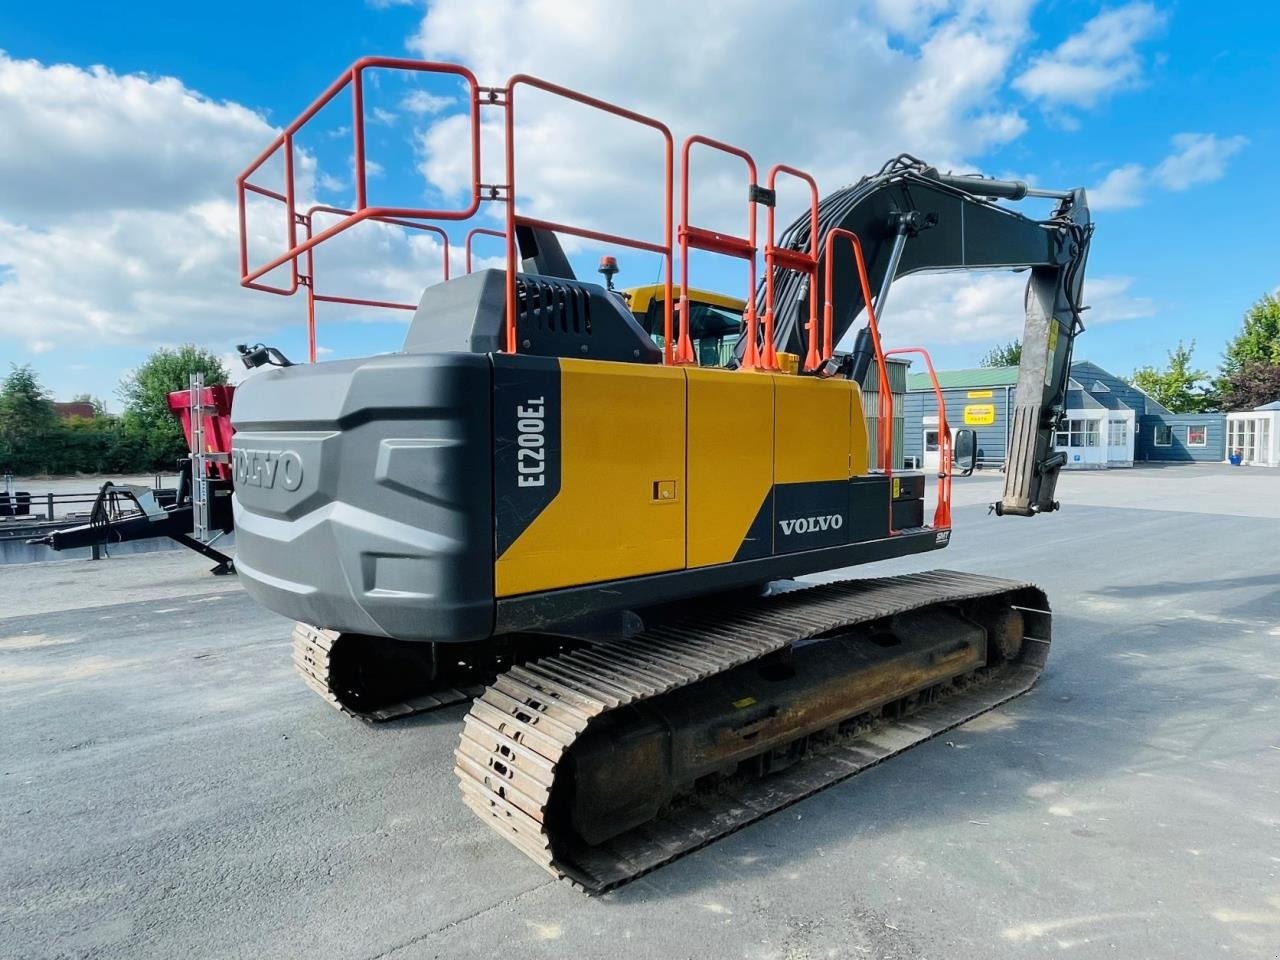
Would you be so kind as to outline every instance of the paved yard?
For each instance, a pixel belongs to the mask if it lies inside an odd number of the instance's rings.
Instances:
[[[958,481],[954,545],[942,554],[857,570],[863,576],[944,565],[1037,580],[1056,606],[1056,642],[1043,680],[1030,695],[595,901],[548,878],[475,820],[457,799],[450,759],[463,707],[376,729],[339,717],[291,675],[286,621],[256,608],[230,580],[207,576],[205,559],[185,552],[0,568],[0,957],[618,958],[1019,957],[1280,957],[1280,473],[1188,467],[1070,475],[1061,484],[1062,513],[1029,520],[987,515],[999,477]]]

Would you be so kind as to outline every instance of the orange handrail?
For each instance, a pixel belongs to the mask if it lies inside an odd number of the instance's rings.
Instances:
[[[823,339],[825,353],[814,366],[830,358],[832,354],[833,305],[832,301],[834,254],[834,244],[837,238],[846,238],[851,245],[866,309],[870,334],[877,363],[880,385],[877,418],[880,447],[879,462],[886,475],[892,475],[892,398],[890,392],[884,353],[882,349],[865,261],[860,241],[856,234],[844,228],[833,228],[827,234],[825,241],[825,296],[823,324],[824,328]],[[816,356],[816,323],[810,330],[810,350]],[[811,305],[817,300],[811,296]]]
[[[501,231],[485,228],[476,227],[469,231],[465,238],[464,244],[465,256],[465,273],[472,273],[472,263],[473,241],[476,236],[489,236],[500,239],[505,239],[506,234]]]
[[[516,226],[522,225],[575,235],[580,237],[657,253],[664,258],[664,362],[672,364],[672,281],[674,142],[669,128],[658,120],[556,84],[522,73],[510,78],[505,88],[505,134],[507,274],[506,281],[506,350],[511,353],[517,352],[515,322],[517,301],[516,286],[517,253],[516,246]],[[517,208],[517,188],[515,180],[515,90],[521,84],[654,129],[661,134],[664,142],[664,180],[663,243],[659,244],[555,222],[518,215]]]
[[[945,410],[945,398],[929,353],[924,347],[913,346],[892,349],[886,352],[885,357],[890,356],[911,353],[920,355],[924,360],[934,391],[938,410],[939,428],[939,485],[938,502],[935,510],[933,526],[938,529],[951,529],[951,495],[953,468],[952,463],[952,441]]]
[[[240,262],[241,284],[246,287],[289,296],[298,288],[297,258],[317,245],[367,219],[466,220],[475,214],[481,202],[480,181],[479,85],[471,71],[464,67],[448,63],[384,57],[363,57],[345,70],[316,100],[284,129],[237,178],[237,194],[240,231]],[[377,68],[457,76],[466,82],[469,94],[471,178],[468,205],[459,209],[431,209],[396,207],[371,207],[367,205],[366,170],[363,109],[363,72]],[[355,210],[328,229],[299,241],[296,228],[304,223],[302,216],[295,213],[296,191],[293,156],[295,134],[348,85],[353,89],[353,150],[357,199]],[[246,195],[250,192],[276,200],[285,206],[288,249],[261,265],[250,266],[248,254]],[[273,155],[283,150],[284,194],[251,183],[250,179]],[[262,277],[286,263],[291,263],[291,282],[289,287],[276,287],[258,282]]]
[[[757,319],[755,305],[757,236],[756,215],[757,167],[751,155],[741,148],[700,135],[692,135],[685,140],[682,147],[681,214],[678,238],[680,249],[681,291],[680,300],[680,328],[673,361],[678,364],[695,363],[690,338],[689,283],[688,254],[690,247],[745,259],[748,263],[748,291],[746,301],[746,345],[743,358],[743,367],[749,369],[756,365]],[[698,144],[743,159],[749,175],[747,211],[747,238],[742,238],[692,226],[689,221],[689,180],[691,147]]]
[[[775,246],[775,203],[768,206],[767,221],[768,242],[765,249],[766,297],[763,355],[760,362],[764,369],[778,370],[774,340],[774,274],[776,269],[790,269],[808,274],[811,278],[811,288],[816,280],[819,248],[819,197],[816,182],[812,176],[805,172],[785,164],[776,164],[770,169],[767,179],[767,189],[775,192],[777,175],[783,173],[802,180],[809,185],[811,197],[810,252],[806,254]],[[809,351],[804,367],[806,371],[816,370],[819,365],[816,354],[817,315],[816,297],[810,294]]]
[[[307,288],[308,341],[309,361],[315,363],[317,358],[316,327],[316,302],[328,302],[388,309],[416,310],[417,304],[359,298],[317,293],[316,288],[316,273],[314,261],[314,246],[306,248],[306,275],[298,274],[299,283]],[[408,229],[415,229],[436,234],[441,238],[443,261],[442,270],[444,282],[450,278],[450,245],[447,232],[437,225],[387,217],[372,217],[367,219],[373,222],[381,222]],[[311,207],[301,218],[308,240],[313,234],[313,220],[316,213],[325,213],[349,217],[354,211],[324,204],[318,204]]]

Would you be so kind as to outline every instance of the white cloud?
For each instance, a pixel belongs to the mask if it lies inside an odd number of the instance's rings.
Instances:
[[[1034,58],[1030,65],[1014,82],[1014,86],[1027,96],[1053,106],[1091,107],[1108,95],[1140,84],[1144,67],[1143,60],[1136,47],[1164,25],[1167,17],[1150,2],[1135,2],[1101,12],[1086,22],[1079,32],[1065,40],[1055,50]]]
[[[952,273],[918,274],[905,277],[895,283],[886,308],[882,333],[886,348],[899,344],[920,342],[939,345],[986,345],[1022,336],[1025,319],[1024,296],[1027,273],[990,272],[971,275]],[[1107,276],[1086,279],[1085,302],[1089,307],[1083,318],[1088,326],[1154,316],[1155,305],[1150,299],[1132,294],[1133,277]]]
[[[158,345],[192,341],[216,344],[265,338],[273,328],[303,323],[302,297],[282,299],[239,287],[237,211],[232,200],[235,177],[277,133],[260,115],[238,104],[213,102],[175,80],[13,60],[0,55],[0,215],[0,334],[45,354],[61,345]],[[317,269],[325,291],[416,303],[423,283],[439,274],[442,253],[430,237],[410,239],[383,225],[365,223],[317,254]],[[250,206],[251,256],[256,263],[284,249],[281,209],[263,201]],[[342,183],[314,166],[314,160],[300,152],[299,205],[310,202],[315,182],[336,190]],[[351,317],[353,309],[326,305],[325,317]]]
[[[828,190],[876,169],[889,157],[906,150],[944,167],[959,166],[1020,136],[1026,123],[1000,96],[1016,53],[1027,37],[1027,2],[1017,0],[986,4],[937,0],[906,4],[817,0],[800,16],[784,5],[731,0],[711,5],[665,0],[612,6],[609,29],[604,31],[572,5],[532,0],[506,0],[498,10],[466,0],[440,0],[429,8],[410,47],[424,57],[467,63],[484,84],[501,84],[514,72],[528,72],[665,120],[679,143],[695,131],[742,146],[755,154],[763,176],[773,162],[784,161],[811,171]],[[660,197],[657,188],[661,146],[655,135],[574,106],[550,105],[547,96],[524,89],[517,92],[518,185],[524,210],[583,225],[636,231],[652,240]],[[736,164],[695,153],[696,218],[710,228],[741,228],[743,183]],[[432,184],[454,192],[467,182],[466,121],[453,113],[428,126],[421,135],[421,169]],[[485,157],[496,161],[500,116],[495,113],[485,126]],[[699,41],[696,58],[671,38],[671,23]],[[795,214],[799,193],[789,183],[780,197],[780,216]],[[495,20],[522,24],[520,30],[493,30]]]
[[[1165,158],[1154,170],[1155,179],[1165,188],[1174,191],[1183,191],[1194,185],[1216,181],[1224,177],[1226,161],[1248,144],[1247,138],[1240,136],[1220,138],[1212,134],[1181,133],[1171,139],[1176,152]]]
[[[1227,161],[1249,143],[1246,137],[1238,136],[1221,138],[1213,134],[1181,133],[1170,139],[1175,150],[1150,170],[1141,164],[1131,163],[1114,169],[1096,186],[1088,190],[1090,206],[1094,211],[1132,208],[1144,203],[1146,190],[1153,185],[1171,191],[1180,192],[1196,185],[1217,181],[1225,175]]]
[[[400,109],[416,115],[429,115],[438,114],[448,107],[455,104],[456,100],[452,97],[434,94],[425,90],[414,90],[405,96],[400,103]]]
[[[1141,205],[1144,199],[1144,191],[1148,181],[1148,173],[1142,164],[1130,163],[1112,170],[1098,185],[1087,190],[1087,195],[1091,211],[1098,211],[1131,208]]]
[[[886,158],[906,150],[945,168],[963,168],[1022,135],[1026,122],[1005,97],[1010,73],[1028,42],[1028,0],[917,0],[913,2],[817,0],[807,13],[740,0],[689,5],[677,0],[613,6],[607,31],[569,5],[540,0],[502,0],[501,9],[467,0],[440,0],[426,12],[412,46],[421,55],[467,63],[484,83],[502,83],[514,72],[527,71],[665,119],[679,140],[696,130],[752,149],[764,172],[776,160],[811,170],[827,191],[878,168]],[[0,173],[0,334],[43,348],[55,344],[211,342],[267,339],[274,328],[302,323],[301,301],[241,290],[237,283],[234,177],[277,132],[262,115],[240,104],[212,101],[177,80],[12,60],[0,53],[0,131]],[[518,99],[521,204],[528,213],[658,238],[660,142],[648,130],[631,137],[625,127],[522,89]],[[434,238],[366,224],[316,254],[322,290],[413,302],[442,265]],[[1020,330],[1022,277],[991,275],[966,280],[919,278],[921,297],[895,292],[889,313],[903,318],[901,343],[918,335],[983,339]],[[412,116],[422,172],[430,183],[451,196],[469,183],[469,154],[459,148],[464,102],[433,90],[407,93],[398,106]],[[702,153],[695,159],[695,220],[708,227],[741,229],[744,179],[735,164]],[[349,170],[327,171],[302,154],[302,196],[348,187]],[[254,260],[280,247],[282,220],[277,209],[269,220],[251,218]],[[489,165],[500,160],[500,114],[493,110],[485,127],[484,153]],[[699,43],[696,59],[670,40],[673,22]],[[782,191],[778,222],[788,222],[800,193],[789,184]],[[937,316],[954,317],[954,329],[938,329]],[[520,30],[494,30],[498,21],[521,23]],[[353,311],[334,306],[325,316],[351,316]]]
[[[229,195],[231,182],[225,172],[238,173],[270,140],[274,131],[260,115],[238,104],[214,102],[171,78],[115,74],[103,67],[46,66],[33,60],[15,60],[0,51],[0,212],[11,221],[114,209],[166,209]]]

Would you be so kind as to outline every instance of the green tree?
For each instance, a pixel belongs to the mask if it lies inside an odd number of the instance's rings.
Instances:
[[[1215,399],[1210,388],[1207,372],[1192,367],[1192,355],[1196,345],[1194,339],[1188,347],[1180,340],[1175,350],[1168,351],[1168,364],[1166,368],[1160,369],[1147,365],[1135,371],[1130,379],[1137,386],[1159,403],[1174,413],[1189,413],[1202,412],[1213,408]]]
[[[203,373],[205,385],[218,385],[227,383],[228,372],[218,357],[211,352],[187,343],[175,350],[166,348],[157,351],[122,381],[118,394],[125,405],[122,427],[132,444],[143,451],[144,467],[151,469],[171,468],[176,460],[187,452],[187,445],[180,424],[168,407],[168,393],[189,387],[189,378],[192,373]]]
[[[980,362],[980,366],[987,367],[1016,366],[1020,364],[1022,348],[1020,340],[1015,339],[1006,344],[999,344],[991,349]]]
[[[1220,378],[1218,386],[1221,408],[1225,410],[1250,410],[1262,405],[1280,400],[1280,364],[1261,361],[1249,361]]]
[[[1280,364],[1280,295],[1266,294],[1245,313],[1241,332],[1228,343],[1224,352],[1223,375],[1227,376],[1248,363],[1259,362]]]
[[[30,365],[11,364],[11,371],[0,386],[0,470],[7,470],[17,473],[29,473],[47,471],[47,448],[49,437],[57,430],[57,420],[49,397]]]

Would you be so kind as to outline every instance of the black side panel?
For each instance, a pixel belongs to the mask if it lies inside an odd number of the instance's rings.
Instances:
[[[847,486],[849,501],[849,540],[855,543],[888,537],[890,512],[890,480],[882,475],[851,478]]]
[[[495,557],[500,557],[559,493],[561,482],[561,381],[559,361],[551,358],[498,354],[493,357],[494,375],[494,461]]]
[[[861,543],[852,543],[817,550],[766,557],[753,560],[605,582],[497,600],[497,634],[550,629],[592,614],[663,604],[682,599],[764,583],[769,581],[929,551],[947,546],[945,534],[927,530]],[[887,517],[887,492],[884,502]]]
[[[925,477],[923,473],[917,472],[895,473],[892,478],[892,496],[894,501],[918,499],[922,499],[925,491]]]
[[[850,541],[848,482],[844,480],[778,484],[774,488],[775,504],[774,553],[789,553],[842,545]]]
[[[892,525],[895,530],[913,529],[924,525],[924,505],[923,500],[895,500],[892,505]]]

